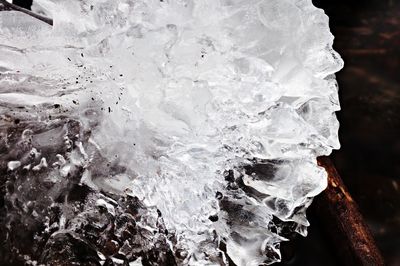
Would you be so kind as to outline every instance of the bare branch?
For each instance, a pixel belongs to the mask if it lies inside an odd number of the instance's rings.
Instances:
[[[0,0],[0,3],[3,4],[4,7],[9,8],[12,10],[14,10],[19,11],[31,16],[48,24],[52,26],[53,25],[53,21],[52,19],[35,13],[31,11],[16,5],[8,2],[5,0]]]
[[[347,189],[329,157],[318,157],[318,164],[326,169],[328,176],[328,187],[322,194],[315,199],[314,206],[316,209],[316,213],[321,222],[322,226],[329,235],[333,243],[338,256],[342,261],[343,265],[360,266],[367,266],[372,265],[377,266],[381,266],[385,265],[383,258],[379,250],[367,225],[358,209],[358,207]]]

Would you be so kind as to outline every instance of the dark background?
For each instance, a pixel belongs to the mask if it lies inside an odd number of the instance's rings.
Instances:
[[[371,0],[367,1],[349,0],[313,0],[315,5],[324,9],[330,18],[331,29],[336,38],[334,47],[341,55],[346,63],[344,69],[337,74],[342,111],[337,114],[341,124],[340,133],[341,149],[333,154],[332,158],[338,170],[365,218],[388,265],[391,266],[400,265],[400,85],[400,0]],[[325,235],[311,207],[309,214],[311,224],[309,237],[297,239],[283,249],[283,262],[279,265],[342,265],[340,258],[336,256],[335,249]],[[13,2],[22,5],[28,5],[33,1],[21,0]]]
[[[346,65],[337,75],[342,111],[337,114],[341,124],[340,133],[341,149],[331,156],[338,170],[366,220],[385,259],[388,266],[400,265],[400,1],[392,0],[379,0],[360,1],[352,0],[313,0],[314,5],[324,9],[330,18],[331,30],[335,36],[334,49],[340,53]],[[311,225],[308,238],[303,239],[299,238],[293,247],[289,247],[284,253],[284,262],[280,265],[343,265],[340,257],[336,256],[335,249],[325,235],[311,207],[309,213]]]
[[[333,158],[338,170],[359,206],[372,231],[388,265],[400,265],[400,1],[390,0],[370,1],[328,1],[314,1],[315,5],[323,8],[330,17],[332,32],[336,37],[335,48],[342,56],[345,62],[345,68],[336,75],[340,88],[340,96],[342,111],[337,115],[341,124],[340,133],[341,149],[333,154]]]

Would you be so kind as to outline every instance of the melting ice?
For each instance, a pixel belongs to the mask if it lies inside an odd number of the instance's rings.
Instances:
[[[308,223],[305,212],[314,197],[326,187],[326,172],[316,164],[316,156],[329,154],[338,147],[338,123],[334,112],[340,110],[334,73],[344,65],[338,54],[332,50],[333,37],[328,28],[328,17],[308,0],[145,0],[99,1],[37,0],[32,7],[34,11],[53,18],[53,27],[24,14],[13,11],[0,12],[0,129],[1,169],[4,182],[1,226],[7,229],[9,255],[2,255],[11,260],[22,260],[26,263],[109,265],[228,265],[229,261],[239,266],[266,265],[280,260],[279,244],[295,232],[306,236]],[[31,233],[33,237],[17,234],[21,229]]]

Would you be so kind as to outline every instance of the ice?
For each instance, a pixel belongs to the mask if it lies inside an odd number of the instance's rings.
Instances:
[[[9,161],[7,165],[9,170],[13,171],[14,170],[20,167],[21,165],[22,164],[18,161]]]
[[[265,265],[280,261],[279,243],[290,239],[287,231],[307,235],[306,209],[327,184],[325,171],[317,165],[316,158],[339,148],[336,112],[340,109],[335,74],[344,64],[332,47],[333,37],[329,30],[328,17],[308,0],[173,0],[99,1],[36,0],[32,9],[54,19],[53,27],[24,14],[12,11],[0,12],[0,128],[1,170],[7,183],[4,189],[3,224],[10,228],[9,250],[19,250],[10,258],[56,264],[60,262],[117,265],[228,265],[229,259],[239,266]],[[27,222],[24,230],[36,236],[23,243],[15,233],[22,228],[21,219]]]

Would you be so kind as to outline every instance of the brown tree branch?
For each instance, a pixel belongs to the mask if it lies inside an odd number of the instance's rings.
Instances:
[[[314,202],[318,219],[321,219],[321,224],[327,232],[338,255],[338,258],[342,260],[345,265],[359,266],[380,266],[384,265],[384,260],[377,247],[370,231],[358,209],[357,205],[349,193],[332,162],[328,157],[319,157],[318,160],[319,165],[325,168],[328,174],[328,187],[321,195],[316,198]]]

